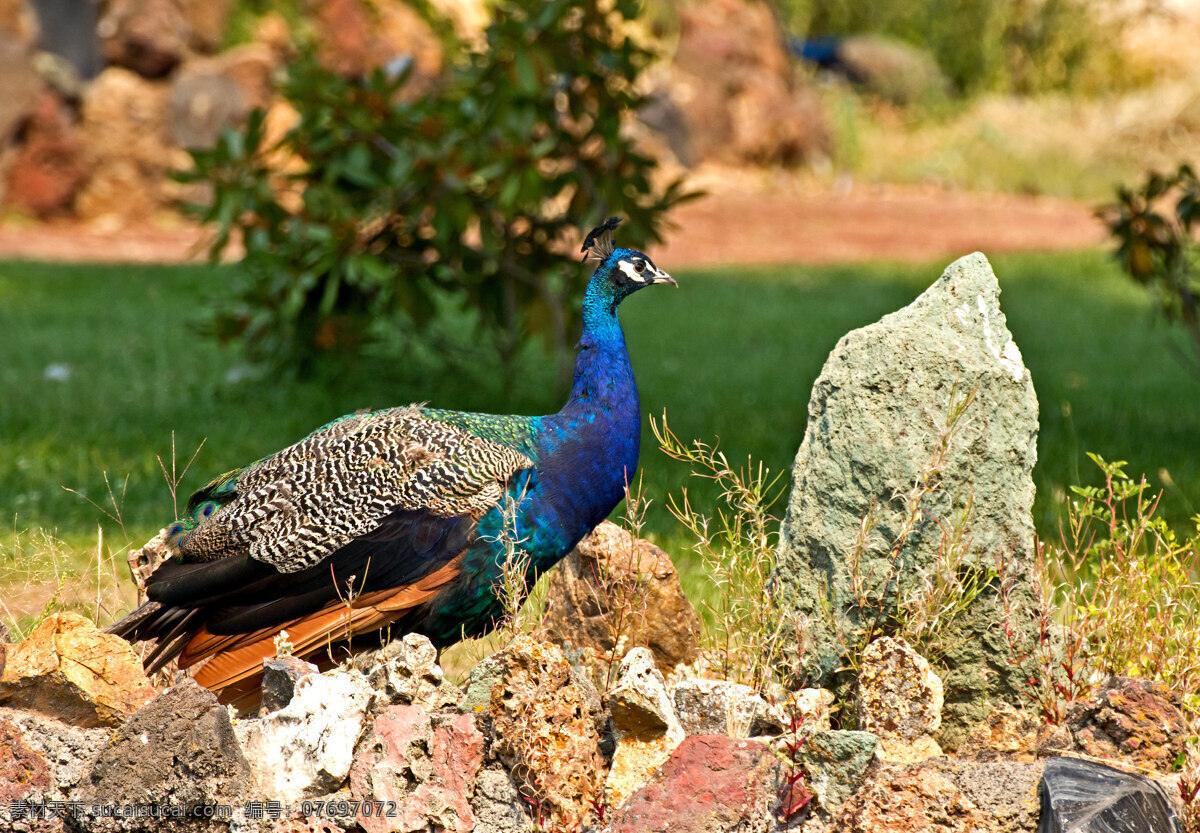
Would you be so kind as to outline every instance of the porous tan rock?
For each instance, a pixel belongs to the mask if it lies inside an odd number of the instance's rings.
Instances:
[[[970,800],[950,777],[934,768],[918,765],[908,768],[890,764],[877,764],[866,783],[843,805],[834,822],[834,828],[842,833],[963,833],[988,830],[988,816]]]
[[[176,189],[165,176],[169,169],[185,167],[187,153],[170,145],[165,128],[167,85],[148,81],[125,69],[111,66],[90,83],[82,104],[80,138],[86,150],[83,160],[89,175],[75,201],[76,213],[83,219],[112,218],[119,221],[147,219],[170,203]]]
[[[157,695],[146,676],[140,660],[129,643],[119,637],[101,631],[86,617],[72,613],[57,613],[46,618],[28,638],[19,643],[4,646],[0,656],[0,705],[33,710],[81,727],[116,726]]]
[[[15,36],[0,29],[0,89],[3,93],[0,97],[0,151],[7,147],[24,121],[33,113],[43,83],[36,72],[29,48]]]
[[[37,16],[29,0],[0,0],[0,31],[14,37],[21,43],[27,46],[31,46],[37,42],[40,27]]]
[[[811,731],[827,731],[831,729],[831,709],[836,696],[828,689],[812,688],[805,688],[792,693],[784,703],[782,709],[785,716],[795,716],[804,730]]]
[[[1037,760],[1043,750],[1048,746],[1067,747],[1070,742],[1069,733],[1064,729],[1051,726],[1041,719],[1005,703],[998,703],[981,723],[977,724],[957,751],[959,757],[982,761],[1007,759],[1025,762]]]
[[[233,0],[107,0],[97,30],[105,56],[110,63],[132,70],[147,78],[160,78],[167,75],[193,53],[210,53],[217,50],[224,38]]]
[[[880,740],[877,754],[881,759],[897,763],[909,763],[940,755],[942,751],[932,736],[940,727],[943,702],[942,682],[926,660],[910,647],[902,638],[882,637],[871,642],[863,652],[858,680],[859,729],[877,734]]]
[[[681,588],[678,573],[666,552],[647,541],[635,538],[626,530],[606,520],[594,529],[550,575],[547,591],[546,612],[538,632],[539,638],[577,648],[587,648],[611,656],[619,638],[628,646],[648,646],[664,675],[680,663],[693,663],[698,655],[699,622],[694,609]]]
[[[445,680],[445,675],[437,660],[437,650],[426,636],[411,633],[389,643],[378,651],[360,654],[353,663],[365,676],[377,693],[374,708],[378,712],[390,704],[409,704],[419,706],[429,712],[457,704],[463,694],[453,684]]]
[[[605,793],[611,806],[618,806],[650,780],[687,735],[677,717],[663,677],[658,670],[648,649],[636,648],[628,653],[621,664],[616,684],[608,697],[617,743],[605,786]]]
[[[464,709],[490,718],[492,737],[491,752],[500,759],[526,794],[536,797],[552,821],[569,826],[588,816],[591,801],[601,795],[604,772],[598,749],[600,739],[588,699],[559,648],[521,635],[502,651],[485,661],[489,671],[469,685]],[[473,690],[484,687],[485,679],[491,695],[478,712],[471,704],[480,698]]]

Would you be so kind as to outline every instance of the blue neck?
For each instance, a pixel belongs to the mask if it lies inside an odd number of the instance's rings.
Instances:
[[[635,414],[638,410],[638,394],[622,330],[617,317],[616,302],[606,290],[604,283],[594,280],[589,284],[583,303],[583,328],[576,360],[571,394],[564,411],[574,406],[594,410],[625,410],[631,403]]]

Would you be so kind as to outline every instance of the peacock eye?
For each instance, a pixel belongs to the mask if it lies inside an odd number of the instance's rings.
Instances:
[[[644,272],[646,268],[646,261],[639,259],[634,262],[634,270],[640,274]]]
[[[196,511],[196,517],[197,521],[209,518],[215,510],[217,505],[215,502],[210,501],[202,504]]]

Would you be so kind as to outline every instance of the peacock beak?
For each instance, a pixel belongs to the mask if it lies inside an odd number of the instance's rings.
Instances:
[[[653,284],[668,284],[674,287],[678,288],[678,283],[673,277],[656,267],[651,267],[655,270],[653,275],[649,279],[648,283]]]

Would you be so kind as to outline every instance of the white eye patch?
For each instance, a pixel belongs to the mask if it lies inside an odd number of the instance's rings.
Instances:
[[[620,261],[618,265],[621,271],[632,280],[640,283],[645,282],[646,278],[645,273],[639,274],[631,263],[627,261]]]

